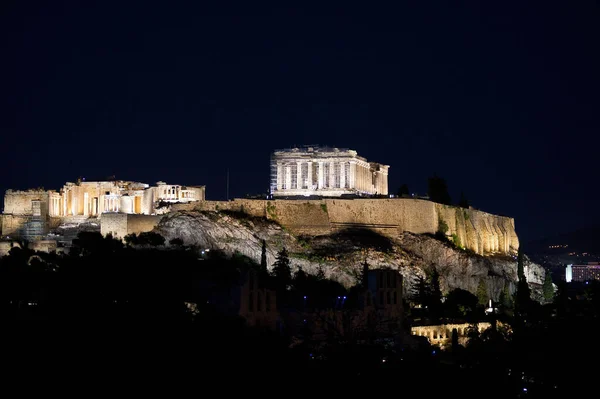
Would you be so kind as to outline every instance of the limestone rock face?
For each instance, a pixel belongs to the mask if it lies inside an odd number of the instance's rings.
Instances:
[[[385,236],[365,229],[341,230],[332,234],[315,236],[293,234],[272,220],[231,212],[183,210],[172,212],[164,216],[155,230],[166,238],[167,242],[174,238],[181,238],[185,245],[193,245],[200,249],[221,250],[227,255],[240,254],[247,256],[259,263],[262,250],[262,239],[267,243],[267,262],[270,269],[278,252],[283,246],[288,250],[293,267],[300,267],[308,273],[317,273],[321,268],[326,276],[348,286],[355,284],[362,268],[362,263],[366,260],[371,268],[389,267],[400,271],[404,278],[405,292],[409,290],[417,276],[424,276],[435,268],[439,272],[442,291],[446,293],[456,287],[475,293],[480,280],[484,281],[492,298],[496,300],[507,284],[511,293],[515,290],[517,278],[517,264],[516,257],[505,255],[483,256],[457,248],[449,241],[440,240],[427,234],[401,233],[393,237]],[[526,259],[525,273],[535,298],[540,298],[541,288],[545,274],[544,269]]]

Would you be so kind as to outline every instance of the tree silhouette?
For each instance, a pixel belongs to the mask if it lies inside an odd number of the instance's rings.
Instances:
[[[159,246],[164,245],[165,241],[164,237],[158,233],[150,231],[151,232],[143,232],[138,235],[138,242],[140,245]]]
[[[442,296],[439,279],[439,274],[435,268],[434,268],[431,274],[430,281],[430,288],[429,297],[427,302],[428,308],[429,306],[431,316],[436,319],[442,316]]]
[[[321,267],[320,265],[317,271],[316,278],[319,280],[324,280],[326,278],[325,275],[322,265]]]
[[[546,269],[545,277],[543,285],[543,291],[544,299],[549,302],[553,300],[554,294],[554,289],[552,281],[551,273],[547,270]]]
[[[260,268],[262,272],[267,272],[268,268],[267,265],[266,246],[266,242],[263,238],[262,243]]]
[[[429,299],[431,295],[431,288],[426,279],[421,276],[417,276],[415,284],[411,288],[410,293],[411,291],[411,297],[414,302],[420,305],[424,308],[429,305]]]
[[[172,246],[178,247],[182,247],[184,243],[182,239],[177,237],[170,240],[169,239],[169,244]]]
[[[465,196],[463,192],[461,192],[460,200],[459,201],[458,206],[464,208],[469,208],[470,205],[469,202]]]
[[[469,291],[457,288],[449,292],[444,303],[444,306],[449,317],[452,317],[461,319],[467,316],[471,316],[476,309],[478,302],[477,297]]]
[[[399,197],[410,196],[409,190],[407,185],[406,184],[402,184],[399,189],[397,195]]]
[[[368,277],[369,267],[368,263],[365,258],[365,261],[363,262],[362,269],[361,282],[362,288],[367,289],[368,287]]]
[[[524,256],[523,252],[521,248],[519,248],[517,260],[517,274],[518,278],[517,289],[515,296],[514,307],[515,305],[515,311],[518,316],[523,316],[526,314],[530,304],[531,299],[529,287],[527,283],[526,278],[524,271]]]
[[[291,269],[288,251],[283,247],[281,251],[278,252],[272,271],[274,276],[282,287],[285,287],[291,283],[292,277]]]
[[[447,205],[452,205],[451,198],[449,194],[446,181],[442,178],[435,175],[428,179],[428,191],[429,199],[435,202]]]
[[[512,298],[510,294],[508,284],[506,284],[500,294],[499,301],[501,305],[502,306],[506,309],[512,309],[513,307],[513,303]]]
[[[458,333],[457,329],[455,328],[452,329],[451,342],[451,348],[453,353],[455,353],[459,350]]]
[[[488,301],[489,297],[488,296],[487,287],[485,283],[484,279],[481,279],[479,283],[477,288],[476,295],[478,299],[478,304],[484,306],[485,306]]]

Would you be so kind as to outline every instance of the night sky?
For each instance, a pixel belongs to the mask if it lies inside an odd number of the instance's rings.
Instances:
[[[56,189],[80,176],[90,180],[115,175],[118,179],[207,186],[207,199],[226,199],[226,171],[230,171],[230,198],[267,192],[269,181],[269,157],[272,150],[306,144],[320,144],[354,149],[369,160],[391,165],[389,180],[390,192],[406,182],[411,192],[426,194],[429,175],[445,177],[455,202],[463,191],[477,209],[514,217],[518,235],[525,241],[600,223],[598,172],[600,65],[600,7],[590,0],[567,2],[482,2],[460,7],[443,2],[409,1],[381,8],[344,2],[332,7],[258,7],[254,1],[238,7],[228,2],[191,2],[185,6],[145,1],[58,2],[3,1],[0,9],[0,189],[41,187]],[[207,8],[204,3],[223,4],[223,8]]]

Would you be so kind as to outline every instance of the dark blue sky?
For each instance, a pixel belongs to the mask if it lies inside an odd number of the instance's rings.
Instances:
[[[82,175],[89,179],[108,176],[152,183],[159,180],[182,184],[206,184],[208,199],[226,198],[226,169],[230,169],[230,198],[268,190],[269,154],[274,149],[316,143],[355,149],[369,160],[390,164],[390,189],[395,191],[404,182],[412,192],[426,193],[428,177],[435,173],[446,179],[455,201],[463,190],[475,208],[514,217],[521,240],[529,240],[600,222],[597,173],[600,77],[600,7],[592,1],[570,2],[481,2],[459,7],[443,2],[393,2],[406,4],[380,8],[347,2],[325,8],[302,6],[257,7],[252,5],[207,8],[197,1],[187,6],[148,2],[43,2],[5,1],[0,8],[0,189],[38,187],[55,188]]]

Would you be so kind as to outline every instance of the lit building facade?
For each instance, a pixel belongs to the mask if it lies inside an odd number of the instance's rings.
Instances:
[[[205,186],[194,187],[168,184],[159,181],[156,186],[150,187],[148,184],[128,181],[100,181],[92,182],[80,181],[76,183],[66,183],[60,191],[49,193],[49,216],[53,217],[70,216],[96,216],[108,212],[115,212],[133,214],[154,214],[157,205],[161,202],[191,202],[205,199]]]
[[[2,215],[2,236],[14,235],[32,239],[38,239],[49,230],[50,226],[56,225],[60,222],[77,223],[87,219],[100,217],[105,213],[118,213],[152,215],[158,213],[161,203],[167,203],[201,201],[205,199],[205,186],[189,186],[175,185],[159,182],[152,187],[144,183],[118,180],[110,181],[91,181],[79,180],[75,182],[67,182],[59,191],[38,189],[21,191],[7,190],[4,197],[4,206]]]
[[[372,162],[368,162],[365,158],[358,156],[356,151],[348,149],[304,146],[306,147],[277,150],[271,156],[271,173],[270,192],[274,197],[295,196],[307,196],[314,195],[318,196],[337,197],[343,195],[376,195],[388,195],[388,175],[389,165]]]
[[[568,282],[574,281],[577,282],[582,282],[590,280],[600,280],[600,263],[596,262],[591,262],[581,265],[575,265],[571,264],[566,266],[565,280]]]

